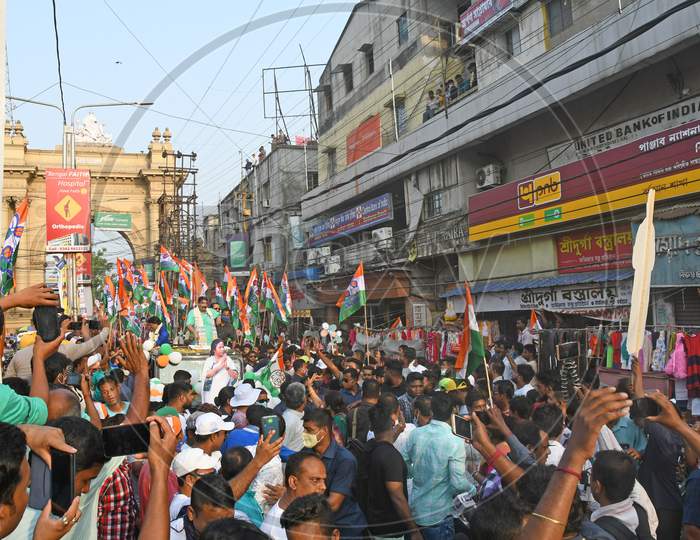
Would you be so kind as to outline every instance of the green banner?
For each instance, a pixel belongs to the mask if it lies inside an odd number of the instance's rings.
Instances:
[[[245,241],[236,240],[229,242],[229,265],[232,269],[237,268],[242,268],[246,267],[247,259],[247,245]]]
[[[132,225],[132,216],[128,213],[114,213],[96,212],[94,218],[94,227],[104,230],[121,231],[131,231]]]

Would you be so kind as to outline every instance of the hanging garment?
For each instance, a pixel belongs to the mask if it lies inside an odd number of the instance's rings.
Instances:
[[[613,346],[610,344],[606,346],[606,367],[608,368],[612,368],[614,367],[613,358]]]
[[[652,371],[661,371],[664,369],[666,356],[666,347],[665,334],[662,330],[656,340],[656,348],[654,349],[652,363]]]
[[[674,348],[665,367],[665,372],[669,375],[677,379],[683,379],[687,378],[687,356],[685,344],[685,337],[683,333],[679,332],[676,335]]]
[[[689,399],[700,398],[700,334],[685,336],[685,340],[687,353],[687,381],[688,395]]]
[[[622,335],[621,348],[621,369],[630,369],[630,361],[629,354],[627,350],[627,333],[623,331]]]
[[[613,350],[613,366],[616,368],[621,368],[621,354],[622,332],[617,330],[610,333],[610,345]]]

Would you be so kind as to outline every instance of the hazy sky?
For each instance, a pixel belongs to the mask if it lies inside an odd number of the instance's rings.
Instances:
[[[248,155],[268,140],[275,122],[263,116],[262,68],[303,63],[298,44],[302,44],[308,63],[325,63],[349,15],[350,3],[321,15],[318,10],[329,10],[328,3],[309,0],[248,0],[189,2],[180,1],[160,2],[124,0],[57,0],[57,14],[67,116],[77,106],[90,103],[143,100],[164,77],[170,78],[168,87],[129,133],[125,127],[134,109],[126,108],[95,109],[95,113],[115,140],[126,132],[126,151],[145,151],[154,127],[171,128],[175,148],[198,154],[200,203],[213,204],[230,190],[239,179],[239,150]],[[43,0],[27,2],[7,2],[7,43],[12,95],[60,104],[51,1]],[[51,148],[60,143],[62,119],[56,110],[16,103],[15,118],[22,121],[31,147]],[[226,32],[243,25],[251,25],[266,16],[272,16],[269,25],[232,40],[208,54],[174,81],[169,73],[189,55]],[[302,113],[308,111],[308,95],[288,93],[282,102],[286,113]],[[301,70],[278,74],[279,89],[303,88],[304,80]],[[290,136],[309,132],[307,119],[288,120]],[[273,16],[286,10],[296,10],[296,18]],[[314,69],[312,83],[317,85],[320,68]],[[209,123],[226,129],[201,125],[195,122]]]

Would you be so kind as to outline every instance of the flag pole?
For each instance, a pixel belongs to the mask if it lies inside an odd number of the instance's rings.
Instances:
[[[492,388],[489,373],[489,368],[488,364],[486,360],[486,356],[483,356],[482,359],[484,364],[485,370],[485,374],[487,382],[488,394],[488,398],[490,407],[494,407],[493,406]]]
[[[366,341],[365,364],[369,364],[369,355],[370,357],[369,348],[369,336],[368,323],[367,312],[366,301],[363,307],[364,307],[364,325],[365,329]]]

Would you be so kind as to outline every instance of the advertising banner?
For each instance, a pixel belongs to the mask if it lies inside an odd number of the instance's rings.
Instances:
[[[556,244],[559,273],[573,273],[625,268],[630,267],[633,247],[631,230],[628,224],[617,227],[608,226],[592,228],[556,236]]]
[[[659,131],[675,127],[689,121],[700,119],[700,97],[696,96],[688,99],[635,118],[603,128],[574,139],[546,148],[551,167],[559,167],[567,163],[579,160],[622,145],[641,137],[647,136]]]
[[[132,225],[132,216],[128,213],[117,213],[95,212],[94,221],[94,227],[104,230],[119,231],[131,231]]]
[[[512,6],[512,0],[477,0],[472,2],[471,6],[460,15],[460,21],[463,32],[463,38],[460,43],[463,44],[467,43],[475,38],[488,27],[502,17]]]
[[[90,171],[85,169],[58,169],[48,168],[46,172],[46,218],[47,252],[90,252],[90,204],[91,196]]]
[[[678,287],[689,286],[696,287],[700,286],[700,215],[690,215],[679,218],[668,220],[655,220],[654,224],[656,235],[655,244],[656,256],[651,278],[651,285],[655,287]],[[635,237],[640,223],[633,223],[632,227]]]
[[[369,228],[393,219],[393,206],[391,193],[388,193],[365,202],[360,205],[330,217],[313,226],[309,239],[309,245],[313,247],[325,243],[338,237]]]
[[[247,245],[245,241],[241,240],[234,240],[229,242],[229,268],[243,268],[247,266]]]
[[[92,270],[91,266],[92,252],[83,252],[75,254],[75,259],[77,279],[78,284],[82,284],[91,285],[91,278]]]
[[[348,165],[356,161],[381,147],[380,114],[377,114],[365,121],[346,136],[346,164]]]
[[[469,240],[475,241],[539,228],[645,204],[648,189],[655,188],[657,202],[700,192],[700,121],[696,120],[674,128],[660,132],[621,146],[517,182],[513,182],[472,196],[469,203]]]

